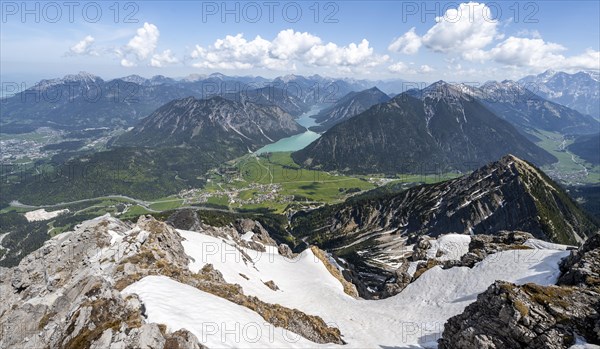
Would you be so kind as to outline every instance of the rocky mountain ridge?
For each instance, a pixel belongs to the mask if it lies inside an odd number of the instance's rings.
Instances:
[[[341,98],[333,105],[321,111],[313,117],[318,124],[320,125],[311,127],[310,129],[316,132],[323,132],[337,124],[361,113],[368,109],[374,105],[386,102],[390,100],[389,96],[388,96],[376,87],[372,88],[358,92],[351,92]]]
[[[364,112],[332,127],[318,139],[305,148],[292,154],[293,159],[299,164],[309,168],[356,173],[443,173],[472,170],[509,153],[541,165],[556,162],[556,158],[521,135],[512,125],[495,115],[474,98],[454,86],[440,81],[420,91],[420,100],[409,93],[401,94],[388,102],[376,105]]]
[[[295,122],[292,116],[276,106],[259,105],[245,101],[233,101],[216,96],[208,99],[198,99],[191,97],[172,101],[158,109],[142,121],[133,129],[116,140],[115,145],[127,145],[151,147],[194,147],[208,150],[220,145],[225,147],[238,149],[237,154],[241,155],[245,151],[252,151],[283,138],[303,132],[304,128]]]
[[[547,100],[527,89],[528,86],[514,81],[506,80],[501,82],[489,81],[479,87],[464,85],[460,85],[461,89],[479,100],[489,109],[502,118],[508,121],[523,132],[533,132],[537,129],[565,134],[585,134],[600,131],[600,124],[596,119],[561,104]]]
[[[311,211],[296,214],[292,219],[293,232],[297,236],[333,252],[338,256],[384,269],[397,265],[401,256],[406,255],[407,246],[416,243],[422,234],[433,237],[449,233],[476,235],[505,230],[512,231],[516,230],[529,232],[539,239],[572,245],[580,244],[590,235],[598,231],[598,226],[587,214],[582,211],[566,192],[532,164],[510,155],[462,177],[437,184],[417,186],[398,193],[352,198],[341,204],[328,206]]]
[[[519,80],[519,83],[529,86],[530,90],[546,99],[577,110],[582,113],[596,117],[600,117],[600,74],[596,71],[582,71],[571,74],[571,73],[549,70],[541,74],[527,76]]]

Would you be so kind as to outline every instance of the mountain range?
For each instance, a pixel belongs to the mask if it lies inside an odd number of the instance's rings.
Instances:
[[[234,93],[226,93],[221,97],[238,102],[248,102],[266,106],[277,106],[291,115],[297,117],[309,110],[312,104],[304,100],[303,96],[300,94],[291,93],[287,90],[271,86],[250,90],[245,90]]]
[[[590,115],[596,118],[600,118],[600,73],[596,71],[582,71],[572,74],[564,72],[550,70],[538,75],[532,75],[522,78],[518,82],[535,93],[546,99],[574,109],[584,114]]]
[[[58,152],[51,167],[44,159],[20,172],[3,173],[0,192],[0,348],[105,348],[198,349],[228,347],[325,348],[576,348],[584,343],[599,344],[600,223],[581,209],[570,193],[594,202],[598,191],[581,196],[580,187],[563,189],[536,166],[554,163],[556,158],[530,141],[533,130],[562,134],[564,153],[598,165],[600,134],[592,117],[547,100],[511,81],[489,82],[480,88],[437,82],[423,89],[407,91],[392,98],[366,82],[289,75],[272,80],[216,74],[180,78],[131,76],[107,82],[85,73],[45,82],[24,95],[72,92],[72,98],[57,102],[21,103],[22,94],[6,100],[9,109],[2,111],[2,131],[26,132],[42,125],[77,133],[106,124],[112,136],[106,147],[83,152]],[[294,154],[251,154],[261,147],[308,132],[299,122],[305,122],[309,111],[325,106],[315,117],[322,137]],[[287,175],[302,171],[302,167],[363,174],[451,174],[452,179],[424,185],[418,177],[408,183],[378,176],[343,177],[322,172],[295,181]],[[252,165],[263,167],[271,177],[249,184],[234,166],[245,154]],[[264,197],[285,208],[221,205],[244,197]],[[342,193],[334,199],[295,198],[302,187]],[[223,88],[222,82],[255,85],[275,81],[280,87],[260,87],[242,92]],[[79,148],[86,142],[80,139],[47,145],[48,150]],[[114,100],[132,86],[148,101]],[[88,101],[96,86],[116,86],[112,94]],[[315,92],[309,96],[289,93],[294,88]]]
[[[566,244],[578,244],[598,228],[561,187],[533,165],[512,155],[508,155],[469,174],[452,180],[430,185],[423,185],[397,193],[352,198],[343,204],[328,206],[294,217],[295,230],[298,234],[309,237],[313,240],[327,241],[324,247],[340,248],[351,242],[372,240],[368,243],[382,244],[396,236],[404,236],[413,243],[419,235],[426,234],[434,237],[443,233],[478,234],[492,231],[511,230],[526,231],[541,239]]]
[[[411,91],[402,94],[385,103],[376,105],[360,114],[334,126],[308,146],[292,155],[296,162],[310,168],[359,173],[407,173],[442,172],[472,170],[504,155],[510,153],[540,165],[556,162],[556,158],[529,141],[510,124],[497,116],[477,100],[457,87],[441,81],[418,92],[418,98],[413,97],[415,93]]]
[[[371,106],[389,101],[391,98],[376,87],[375,87],[358,92],[351,92],[340,99],[333,105],[322,110],[312,118],[320,125],[311,127],[310,129],[316,132],[323,132],[337,124],[361,113],[370,108]]]
[[[319,103],[332,103],[352,91],[359,91],[373,85],[373,82],[363,80],[326,78],[316,75],[308,77],[289,75],[271,79],[259,77],[246,77],[228,76],[218,73],[207,75],[194,74],[179,80],[159,75],[149,78],[133,75],[107,80],[86,72],[81,72],[60,78],[42,80],[35,85],[14,95],[2,99],[2,112],[0,121],[3,133],[18,133],[31,132],[39,127],[47,126],[58,129],[73,130],[98,127],[125,128],[133,125],[159,107],[173,100],[193,96],[197,98],[207,98],[217,95],[238,101],[242,98],[261,104],[273,104],[278,105],[291,114],[297,116],[308,110],[310,106]],[[395,86],[395,90],[401,89],[402,81],[379,81],[386,86]]]
[[[130,126],[157,108],[173,99],[185,97],[190,94],[192,90],[179,87],[174,84],[167,84],[161,81],[168,78],[159,78],[141,81],[136,77],[106,81],[96,76],[83,72],[76,75],[68,75],[60,79],[44,80],[32,87],[11,97],[4,98],[1,119],[3,132],[8,133],[24,130],[29,133],[39,127],[46,126],[58,129],[71,130],[79,130],[87,128],[108,127],[113,128]]]
[[[213,151],[217,148],[223,147],[231,152],[233,156],[239,156],[285,137],[291,136],[306,131],[303,127],[296,123],[291,115],[276,106],[259,105],[245,101],[239,102],[216,96],[208,99],[198,99],[191,97],[172,101],[158,109],[140,122],[136,127],[119,137],[113,144],[120,146],[167,147],[191,147],[208,151]]]
[[[511,123],[519,130],[526,133],[536,130],[542,130],[564,134],[585,134],[598,132],[600,128],[600,123],[592,117],[560,104],[542,98],[526,88],[520,83],[506,80],[501,82],[491,81],[487,82],[480,87],[469,86],[464,84],[459,86],[464,91],[476,98],[497,115]]]

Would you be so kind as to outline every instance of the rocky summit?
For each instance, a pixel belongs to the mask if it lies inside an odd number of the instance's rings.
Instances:
[[[443,337],[439,342],[439,349],[458,348],[541,348],[567,348],[582,342],[600,344],[600,235],[593,235],[578,251],[572,251],[570,256],[561,263],[561,273],[557,285],[543,286],[532,284],[519,285],[498,281],[477,297],[477,301],[467,307],[463,313],[450,319],[444,327]]]

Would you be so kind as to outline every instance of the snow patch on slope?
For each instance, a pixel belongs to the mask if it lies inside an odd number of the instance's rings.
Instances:
[[[427,252],[427,257],[431,259],[436,259],[440,261],[455,260],[460,260],[462,256],[469,252],[469,246],[471,239],[470,235],[460,234],[445,234],[434,240],[430,240],[431,246]],[[438,253],[441,255],[438,257]]]
[[[173,332],[183,328],[188,330],[196,336],[202,344],[211,348],[265,348],[269,347],[284,348],[316,348],[320,345],[309,341],[294,333],[270,324],[254,311],[188,285],[183,284],[164,276],[148,276],[122,290],[123,294],[137,294],[143,301],[146,308],[148,322],[166,324],[168,332]]]
[[[365,300],[355,299],[344,293],[341,283],[330,274],[320,260],[308,249],[292,260],[280,255],[273,249],[261,252],[237,247],[233,241],[221,239],[194,232],[178,231],[187,240],[182,243],[186,252],[193,260],[188,267],[195,272],[209,262],[222,273],[226,281],[241,285],[245,294],[256,296],[264,301],[298,309],[308,314],[320,316],[328,323],[339,328],[347,344],[344,348],[375,347],[436,347],[446,321],[451,317],[460,313],[497,279],[520,284],[531,282],[543,285],[555,284],[559,274],[558,262],[569,253],[561,248],[552,249],[512,250],[490,255],[473,268],[459,267],[443,270],[439,266],[431,269],[396,296],[382,300]],[[459,256],[463,250],[452,250],[456,243],[460,246],[468,243],[466,238],[453,234],[437,241],[438,248],[452,251],[447,258]],[[196,314],[182,308],[182,313],[171,311],[173,318],[161,319],[170,327],[180,326],[181,319]],[[263,282],[271,280],[280,288],[277,292],[265,286]],[[143,284],[140,291],[150,295],[154,286]],[[149,313],[154,311],[154,302],[146,303]],[[218,343],[220,347],[234,345],[225,337],[225,343]],[[240,315],[241,322],[251,320]],[[146,296],[140,295],[144,303]]]

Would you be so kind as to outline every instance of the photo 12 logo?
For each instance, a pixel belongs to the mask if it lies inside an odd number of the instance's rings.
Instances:
[[[340,12],[340,6],[338,2],[284,2],[272,1],[258,2],[234,1],[232,2],[202,2],[202,23],[218,22],[223,23],[231,22],[236,23],[244,22],[251,23],[265,22],[272,23],[279,21],[294,23],[298,22],[305,17],[315,23],[339,23],[338,13]]]
[[[82,22],[93,23],[97,23],[103,19],[111,21],[115,23],[139,23],[139,19],[136,16],[140,10],[138,2],[92,2],[69,1],[57,2],[23,1],[19,2],[13,1],[3,1],[1,4],[1,13],[2,23],[18,22],[25,23],[57,23],[63,21],[70,23]]]
[[[447,2],[447,3],[428,1],[417,2],[403,1],[401,8],[402,15],[401,16],[403,23],[413,23],[418,22],[425,23],[431,20],[438,22],[445,21],[443,22],[457,23],[466,19],[470,22],[474,22],[478,18],[482,17],[485,21],[496,22],[506,18],[515,23],[538,23],[539,21],[537,16],[540,10],[538,3],[533,1],[523,2],[516,1],[511,3],[507,2],[486,2],[484,7],[477,3],[473,3]]]

